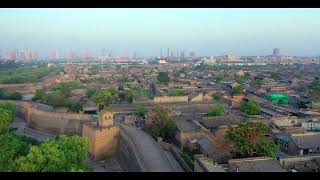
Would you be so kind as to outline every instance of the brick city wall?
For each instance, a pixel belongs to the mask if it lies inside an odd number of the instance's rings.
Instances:
[[[43,131],[48,133],[63,134],[71,135],[76,134],[81,135],[82,133],[82,120],[85,120],[85,116],[83,114],[77,113],[67,113],[49,112],[36,109],[32,108],[29,108],[28,111],[27,121],[27,125],[32,128]]]
[[[121,133],[121,135],[119,139],[119,148],[117,152],[116,157],[122,169],[129,172],[141,172],[143,168],[143,164],[141,162],[141,158],[135,148],[135,146],[130,137],[122,130]]]
[[[162,96],[160,97],[154,97],[154,103],[162,103],[177,102],[188,102],[188,96]]]
[[[29,83],[27,84],[0,84],[0,88],[6,89],[8,92],[15,91],[34,91],[38,88],[33,85],[35,84]]]
[[[83,131],[82,135],[88,138],[90,143],[90,149],[89,151],[92,156],[96,159],[100,159],[110,157],[114,157],[117,152],[119,144],[119,135],[120,135],[118,126],[112,126],[104,128],[96,128],[86,125],[83,126]]]

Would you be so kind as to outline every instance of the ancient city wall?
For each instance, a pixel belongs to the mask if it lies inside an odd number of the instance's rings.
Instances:
[[[188,102],[188,96],[162,96],[160,97],[154,97],[154,103],[163,103],[178,102]]]
[[[0,84],[0,88],[6,89],[8,91],[34,91],[38,88],[32,83],[29,83],[25,84]]]
[[[119,144],[119,127],[115,126],[111,126],[106,128],[97,128],[86,125],[84,125],[82,134],[83,136],[88,138],[90,143],[90,151],[89,149],[90,154],[95,158],[93,159],[99,159],[111,157],[115,156],[118,150]]]
[[[60,134],[64,134],[71,135],[76,134],[81,135],[82,133],[82,121],[84,121],[88,118],[83,114],[79,113],[67,113],[49,112],[31,108],[28,109],[27,123],[29,127],[49,133]]]
[[[130,137],[122,130],[121,133],[121,135],[119,139],[119,147],[116,156],[119,163],[122,169],[129,172],[139,172],[143,171],[143,166],[141,162],[140,163],[139,158],[136,153],[138,153],[135,148],[135,146],[132,141]]]

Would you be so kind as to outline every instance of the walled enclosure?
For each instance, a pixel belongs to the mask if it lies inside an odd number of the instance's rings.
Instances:
[[[66,113],[50,112],[33,108],[31,102],[15,101],[9,101],[17,105],[16,115],[21,118],[27,121],[27,125],[32,128],[46,132],[58,134],[63,133],[69,135],[81,135],[88,138],[90,146],[89,149],[89,154],[96,160],[111,157],[117,157],[121,167],[125,171],[157,171],[164,172],[177,170],[175,168],[167,158],[159,145],[148,135],[144,131],[131,127],[119,125],[114,125],[113,120],[113,112],[100,112],[99,119],[98,121],[91,119],[89,115],[78,113]]]

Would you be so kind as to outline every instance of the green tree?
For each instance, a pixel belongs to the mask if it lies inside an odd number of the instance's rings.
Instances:
[[[320,93],[320,80],[314,80],[311,84],[310,86],[310,90],[316,93]]]
[[[250,73],[248,72],[244,72],[244,76],[246,77],[250,77]]]
[[[218,75],[217,74],[214,78],[214,79],[216,82],[220,82],[225,79],[225,76],[222,74]]]
[[[35,96],[33,98],[34,101],[41,100],[46,96],[44,95],[46,95],[44,90],[40,89],[41,90],[36,90]]]
[[[156,106],[155,108],[151,110],[149,118],[151,119],[152,123],[148,128],[147,126],[146,132],[151,135],[154,139],[157,139],[157,137],[161,137],[166,141],[171,141],[173,137],[174,133],[176,129],[176,124],[172,117],[170,115],[170,110],[162,106]]]
[[[243,122],[237,127],[229,127],[226,133],[226,138],[235,144],[235,145],[240,152],[251,157],[254,156],[266,156],[275,157],[279,149],[277,145],[270,139],[269,139],[265,136],[267,135],[271,132],[271,128],[264,124],[259,122]]]
[[[25,156],[21,156],[17,161],[17,171],[28,172],[61,172],[82,171],[86,171],[85,162],[89,148],[89,143],[87,139],[83,137],[77,136],[73,136],[69,137],[64,135],[60,135],[56,140],[50,140],[43,143],[39,145],[31,147],[29,153]]]
[[[0,152],[0,171],[3,172],[9,172],[14,171],[15,164],[17,159],[21,156],[22,156],[26,155],[29,149],[28,144],[28,142],[21,137],[12,133],[5,133],[0,135],[0,147],[1,145]]]
[[[217,95],[218,94],[213,94],[212,97],[213,100],[220,101],[221,100],[221,96]]]
[[[0,88],[0,99],[5,99],[5,94],[4,89]]]
[[[242,79],[244,78],[238,75],[235,75],[234,77],[236,82],[242,85],[245,83],[244,79]]]
[[[169,79],[168,72],[159,72],[158,77],[157,75],[157,80],[161,83],[168,83],[169,81]]]
[[[59,92],[53,92],[53,93],[46,95],[43,102],[44,103],[48,105],[56,107],[60,107],[67,106],[68,102],[64,95]]]
[[[127,77],[124,77],[120,79],[120,82],[126,83],[127,82],[132,82],[132,80]]]
[[[125,101],[129,103],[133,103],[133,93],[131,89],[129,89],[125,91]]]
[[[18,92],[14,92],[8,96],[7,99],[14,100],[21,100],[22,98],[22,94]]]
[[[278,73],[271,73],[271,76],[270,77],[275,80],[277,81],[281,79],[281,75]]]
[[[170,92],[166,95],[168,96],[184,96],[185,94],[183,90],[175,90],[177,91]]]
[[[260,104],[254,101],[250,101],[246,102],[245,101],[241,103],[240,107],[240,111],[245,113],[249,115],[259,115],[261,112],[261,108]]]
[[[260,87],[265,84],[263,80],[257,79],[255,80],[254,80],[251,82],[251,86],[259,88]]]
[[[8,131],[11,123],[14,119],[15,115],[15,105],[8,103],[0,103],[0,134]]]
[[[79,112],[82,108],[82,104],[83,106],[82,102],[78,103],[70,101],[67,101],[67,107],[68,107],[70,111],[75,112]]]
[[[87,89],[86,94],[88,98],[90,98],[95,96],[97,92],[97,90],[92,88],[88,88],[90,89]]]
[[[95,99],[98,104],[100,109],[102,109],[110,104],[113,95],[111,91],[107,89],[103,90],[98,91],[95,97]]]
[[[221,116],[225,114],[225,111],[223,106],[222,105],[218,105],[212,108],[212,111],[209,112],[208,115],[209,116]]]
[[[135,115],[143,117],[146,115],[147,111],[147,109],[142,106],[139,106],[135,108]]]
[[[233,88],[232,90],[232,94],[243,94],[243,91],[244,89],[242,85],[240,85],[238,86]]]
[[[59,92],[66,97],[69,97],[72,90],[77,89],[82,89],[87,87],[83,85],[73,81],[69,81],[71,82],[62,82],[56,85],[51,89],[58,92]]]

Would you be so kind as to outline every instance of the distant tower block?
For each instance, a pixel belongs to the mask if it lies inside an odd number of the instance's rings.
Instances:
[[[160,58],[162,58],[162,48],[160,48]]]
[[[280,49],[278,48],[274,48],[273,51],[273,56],[279,56],[280,54]]]
[[[170,55],[170,51],[168,47],[167,52],[167,57],[171,56]]]

